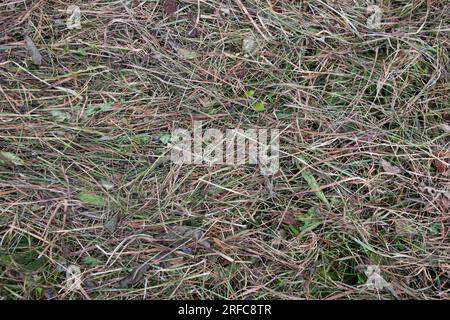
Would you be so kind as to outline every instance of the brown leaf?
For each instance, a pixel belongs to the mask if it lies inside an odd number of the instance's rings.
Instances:
[[[442,116],[444,120],[449,121],[450,123],[450,113],[444,113]]]
[[[38,65],[38,66],[42,64],[42,56],[33,41],[29,36],[25,36],[25,40],[26,46],[31,56],[31,60],[33,64]]]
[[[295,227],[300,227],[301,224],[300,223],[295,217],[296,215],[300,215],[304,213],[303,212],[296,210],[292,210],[290,211],[272,212],[272,215],[279,216],[277,217],[281,216],[282,222],[283,223],[287,225],[291,225]]]
[[[165,15],[169,16],[174,14],[177,10],[178,8],[178,4],[177,0],[166,0],[163,5]]]
[[[182,257],[176,257],[168,260],[165,265],[168,267],[178,267],[185,264],[184,258]]]
[[[214,238],[213,241],[216,247],[222,252],[228,253],[233,251],[233,247],[220,240],[216,238]]]
[[[449,166],[445,161],[438,159],[433,159],[433,164],[437,169],[437,171],[441,174],[445,175],[446,176],[448,175],[449,167]]]
[[[10,268],[6,269],[4,274],[8,277],[17,281],[23,281],[25,277],[25,275],[21,272],[15,269],[8,269]]]
[[[448,213],[448,209],[450,208],[450,198],[446,197],[448,196],[442,195],[439,202],[438,202],[442,208],[442,210],[447,211]]]

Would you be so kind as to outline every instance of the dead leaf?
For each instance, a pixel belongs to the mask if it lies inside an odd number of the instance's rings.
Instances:
[[[216,238],[214,238],[213,241],[216,247],[222,252],[228,253],[233,251],[233,247],[220,240]]]
[[[204,239],[204,232],[201,230],[198,229],[194,231],[192,237],[199,245],[205,247],[203,248],[210,249],[211,247],[211,245],[209,241]]]
[[[436,168],[439,173],[444,175],[447,176],[449,171],[449,166],[445,161],[438,159],[433,159],[433,164]]]
[[[403,171],[400,168],[391,164],[387,161],[383,159],[381,160],[381,164],[385,172],[393,174],[399,174]]]
[[[33,41],[29,36],[25,36],[25,38],[26,46],[31,56],[31,60],[33,64],[40,66],[42,63],[42,56]]]
[[[444,113],[442,116],[444,120],[449,121],[450,121],[450,113]]]
[[[98,287],[97,283],[94,281],[88,280],[83,283],[85,288],[89,290],[92,290]]]
[[[191,248],[185,246],[181,246],[179,249],[185,254],[191,255],[195,253],[194,252]]]
[[[177,267],[181,266],[185,264],[184,257],[175,257],[177,258],[173,258],[166,262],[168,262],[170,266],[171,267]]]
[[[283,223],[287,225],[292,225],[293,227],[297,227],[297,228],[301,226],[300,222],[297,220],[295,216],[303,214],[303,212],[296,210],[289,210],[291,211],[272,212],[272,215],[279,216],[277,217],[281,216],[282,222]]]
[[[22,281],[25,279],[25,275],[21,272],[15,269],[6,268],[4,275],[17,281]]]
[[[105,229],[111,232],[113,232],[117,227],[118,220],[118,216],[116,214],[105,221],[104,226]]]
[[[119,288],[128,288],[128,287],[138,283],[143,279],[145,273],[149,270],[150,266],[146,264],[136,268],[128,275],[121,280],[118,284]]]
[[[166,0],[163,5],[164,10],[164,14],[168,16],[172,15],[176,12],[178,8],[178,4],[177,0]]]
[[[203,240],[201,241],[197,241],[198,245],[199,245],[207,249],[210,249],[211,247],[211,245],[209,241],[207,240]]]
[[[440,206],[441,206],[444,211],[448,211],[448,210],[450,207],[450,196],[445,194],[443,195],[442,195],[439,202],[438,202]]]

